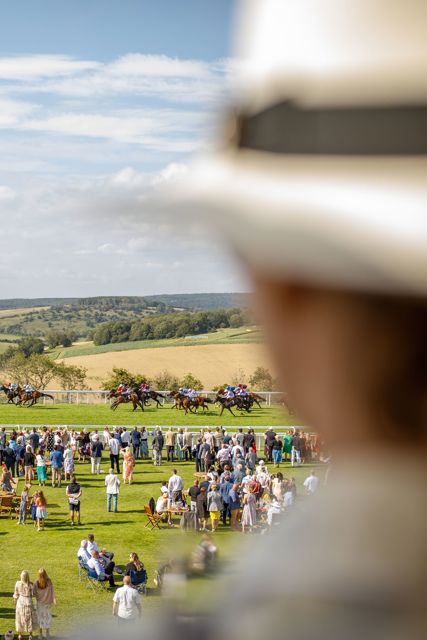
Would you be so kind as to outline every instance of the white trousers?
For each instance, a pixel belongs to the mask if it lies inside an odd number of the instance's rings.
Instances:
[[[297,464],[301,464],[301,458],[300,451],[292,447],[291,452],[291,466],[294,466],[294,463],[296,460]]]

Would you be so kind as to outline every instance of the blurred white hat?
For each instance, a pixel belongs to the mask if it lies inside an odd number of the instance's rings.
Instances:
[[[197,163],[189,176],[192,184],[173,196],[214,217],[215,224],[245,260],[267,272],[313,283],[380,292],[427,295],[427,2],[420,0],[303,0],[245,0],[241,5],[233,97],[223,146]]]

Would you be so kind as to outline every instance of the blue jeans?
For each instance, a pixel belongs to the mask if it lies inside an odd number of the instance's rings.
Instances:
[[[273,449],[273,458],[274,464],[278,465],[278,464],[282,462],[282,454],[281,450],[277,449]]]
[[[107,511],[110,512],[111,510],[111,499],[113,499],[113,511],[116,512],[117,512],[118,497],[118,494],[109,494],[108,492],[107,497]]]
[[[140,458],[140,444],[133,444],[133,452],[135,459],[135,460]]]

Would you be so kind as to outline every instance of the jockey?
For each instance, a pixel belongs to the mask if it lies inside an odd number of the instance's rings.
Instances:
[[[182,387],[184,388],[180,388],[179,391],[183,396],[188,397],[189,393],[190,390],[188,388]]]
[[[235,391],[234,393],[235,387],[229,386],[228,385],[225,392],[225,396],[227,399],[231,399],[235,397]]]
[[[24,392],[25,392],[27,396],[31,398],[33,393],[33,389],[31,385],[28,383],[26,383],[23,388],[24,388]]]
[[[188,393],[188,397],[192,399],[194,399],[198,397],[199,396],[198,392],[194,389],[189,389]]]
[[[127,385],[123,383],[121,383],[117,389],[118,392],[123,396],[129,395],[130,393],[130,392]]]
[[[241,385],[241,386],[239,394],[242,397],[247,397],[249,394],[248,390],[247,385]]]
[[[10,391],[13,393],[15,392],[17,388],[17,384],[15,383],[10,382],[8,386],[7,387],[9,390]]]

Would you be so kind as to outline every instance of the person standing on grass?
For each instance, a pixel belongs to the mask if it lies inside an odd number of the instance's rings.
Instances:
[[[211,521],[211,527],[212,531],[216,531],[217,527],[218,527],[220,514],[223,510],[224,506],[222,497],[220,493],[217,489],[217,485],[213,483],[207,495],[207,509],[209,513]]]
[[[171,427],[170,427],[166,433],[165,439],[166,443],[167,455],[167,461],[173,463],[174,461],[174,454],[176,438],[176,434],[173,431]]]
[[[69,507],[70,523],[73,527],[75,523],[75,518],[77,518],[77,524],[80,525],[81,524],[80,517],[81,508],[80,503],[80,499],[82,494],[82,490],[80,484],[76,481],[76,477],[72,474],[70,483],[67,487],[66,491],[66,495],[68,499]]]
[[[177,474],[177,470],[173,468],[173,474],[170,478],[168,482],[168,491],[169,497],[172,501],[172,503],[181,502],[182,500],[182,493],[184,485],[182,478]]]
[[[36,510],[36,515],[37,531],[44,530],[45,520],[47,516],[47,502],[45,497],[43,491],[39,491],[35,500]]]
[[[46,460],[43,452],[44,451],[40,450],[36,457],[37,473],[37,479],[40,486],[44,486],[47,480],[47,475]]]
[[[141,605],[141,597],[138,591],[131,586],[131,576],[124,576],[123,581],[123,586],[117,589],[113,597],[113,616],[117,617],[119,624],[135,623],[137,619],[141,617],[142,610]]]
[[[149,454],[148,441],[148,433],[145,427],[142,427],[140,434],[141,441],[140,444],[140,448],[141,458],[144,459],[148,459]]]
[[[105,482],[107,498],[107,512],[111,512],[111,501],[113,501],[113,511],[117,513],[118,507],[118,499],[120,488],[120,481],[118,477],[114,472],[114,468],[110,468],[108,474],[105,478]]]
[[[277,469],[282,461],[282,451],[283,445],[282,440],[281,440],[279,435],[276,435],[272,447],[272,452],[274,465]]]
[[[34,477],[35,456],[31,445],[27,445],[25,450],[24,457],[24,462],[25,482],[30,484]]]
[[[122,448],[123,462],[123,481],[125,485],[127,481],[130,485],[133,480],[133,473],[135,465],[135,460],[133,454],[130,449],[130,447],[127,447],[123,450]]]
[[[63,456],[64,460],[64,478],[65,482],[69,477],[70,481],[73,474],[74,474],[75,466],[74,467],[73,452],[69,441],[66,446]]]
[[[110,464],[112,468],[116,467],[117,473],[121,473],[120,472],[119,458],[120,444],[119,440],[115,437],[111,437],[109,440],[110,458]]]
[[[63,464],[63,455],[56,444],[53,450],[50,455],[51,466],[52,476],[52,487],[56,486],[61,487],[61,480]]]
[[[230,522],[230,528],[234,531],[239,530],[239,517],[241,509],[241,499],[239,487],[239,483],[234,483],[229,493],[229,508],[231,513]]]
[[[133,449],[133,454],[136,461],[140,458],[141,433],[137,430],[139,429],[135,426],[130,433],[130,438]]]
[[[28,505],[29,491],[32,485],[28,484],[25,485],[20,497],[19,513],[18,518],[17,524],[21,524],[26,525],[27,503]]]
[[[156,466],[160,466],[162,462],[162,450],[164,446],[164,438],[161,429],[158,427],[152,440],[153,460],[153,464]]]
[[[55,594],[52,582],[44,568],[40,568],[38,572],[37,579],[33,585],[33,591],[36,602],[36,609],[39,628],[39,638],[48,637],[50,636],[50,628],[52,620],[51,610],[51,606],[56,604]]]
[[[307,495],[313,495],[315,494],[318,488],[319,484],[319,479],[314,470],[311,470],[310,474],[305,480],[303,484],[306,491]]]
[[[16,581],[13,597],[15,601],[15,620],[16,630],[18,633],[18,640],[21,640],[22,633],[29,634],[29,640],[32,640],[32,636],[35,624],[35,612],[33,606],[33,585],[30,580],[29,573],[26,571],[21,571],[20,580]]]
[[[98,476],[101,472],[100,468],[102,457],[103,445],[99,438],[98,433],[93,437],[90,449],[91,449],[91,474],[93,475],[97,474]]]

